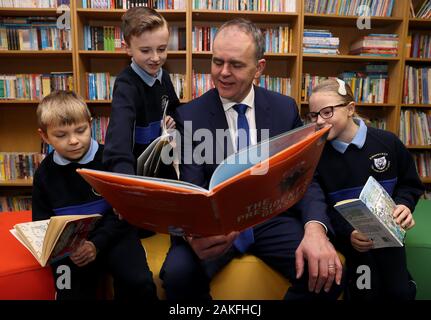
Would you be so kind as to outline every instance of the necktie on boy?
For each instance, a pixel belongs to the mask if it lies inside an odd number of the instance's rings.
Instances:
[[[245,114],[247,110],[248,106],[244,104],[237,104],[232,108],[238,113],[237,128],[237,152],[250,144],[250,134],[249,125]],[[234,245],[241,253],[245,253],[248,248],[254,243],[254,236],[252,228],[248,228],[239,234],[239,236],[234,240]]]

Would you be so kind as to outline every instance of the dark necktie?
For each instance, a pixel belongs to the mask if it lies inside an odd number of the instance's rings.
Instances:
[[[249,125],[245,114],[247,110],[248,106],[244,104],[238,104],[233,106],[234,110],[238,113],[237,128],[237,152],[250,144],[250,134]],[[245,253],[248,248],[254,243],[254,236],[252,228],[249,228],[240,233],[240,235],[234,240],[234,245],[241,253]]]

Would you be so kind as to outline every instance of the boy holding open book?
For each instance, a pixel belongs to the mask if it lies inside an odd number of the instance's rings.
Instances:
[[[87,168],[103,170],[102,159],[103,147],[91,138],[91,115],[83,99],[72,92],[55,91],[41,101],[37,109],[38,131],[43,140],[54,148],[41,164],[35,174],[32,199],[32,216],[34,221],[48,219],[53,216],[66,215],[93,214],[98,213],[103,215],[87,239],[83,242],[67,257],[52,263],[53,278],[58,279],[63,273],[57,271],[60,266],[70,268],[70,288],[57,288],[57,300],[74,299],[95,299],[99,275],[108,270],[114,278],[115,299],[127,300],[138,299],[142,301],[156,300],[156,291],[151,272],[148,267],[145,252],[141,244],[136,230],[124,221],[120,221],[109,204],[88,185],[75,170],[79,168]]]

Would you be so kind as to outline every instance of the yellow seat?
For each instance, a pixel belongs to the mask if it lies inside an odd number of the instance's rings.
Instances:
[[[273,270],[257,257],[250,255],[246,255],[234,259],[214,277],[211,283],[211,294],[214,299],[219,300],[278,300],[283,298],[290,284],[281,274]],[[147,258],[149,266],[153,274],[154,281],[157,287],[158,295],[160,299],[165,299],[165,295],[159,275],[160,270],[164,261],[170,245],[170,239],[168,235],[159,234],[142,240],[142,243],[147,253]]]
[[[211,295],[215,300],[282,300],[291,283],[279,273],[271,268],[260,259],[252,255],[246,254],[238,258],[235,258],[214,277],[210,285]],[[170,245],[170,236],[163,234],[158,234],[141,240],[147,254],[147,259],[149,267],[153,273],[153,278],[157,288],[158,295],[160,299],[165,299],[165,293],[162,287],[162,282],[159,277],[159,273],[164,261]],[[344,257],[339,253],[341,261],[344,265]],[[343,295],[338,298],[342,299]]]

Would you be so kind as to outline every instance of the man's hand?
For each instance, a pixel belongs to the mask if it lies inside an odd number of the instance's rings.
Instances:
[[[396,218],[396,223],[406,230],[411,229],[415,224],[415,220],[414,222],[413,216],[409,208],[404,205],[397,205],[393,213],[393,216],[395,220]]]
[[[186,239],[194,251],[201,260],[216,258],[226,252],[233,244],[233,242],[240,233],[235,231],[225,235],[221,235],[206,237],[199,238],[193,237],[186,237]]]
[[[370,239],[364,234],[356,230],[354,230],[351,234],[350,238],[351,242],[352,245],[354,249],[360,252],[366,252],[373,248],[373,241]]]
[[[70,256],[71,261],[74,263],[79,267],[80,267],[84,266],[93,261],[96,259],[97,251],[95,245],[90,241],[84,241],[82,245],[77,248]]]
[[[305,259],[308,263],[309,279],[308,284],[309,290],[319,293],[322,288],[322,286],[327,293],[329,291],[334,281],[340,286],[342,274],[342,265],[335,249],[326,236],[324,227],[318,223],[313,222],[306,224],[304,236],[295,254],[296,258],[296,275],[297,279],[303,275]]]

